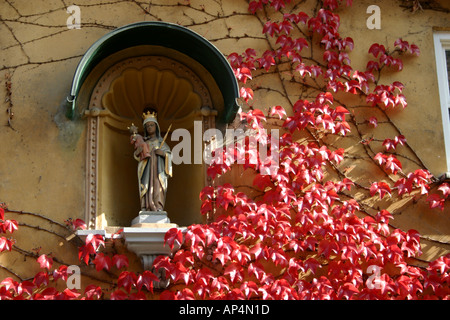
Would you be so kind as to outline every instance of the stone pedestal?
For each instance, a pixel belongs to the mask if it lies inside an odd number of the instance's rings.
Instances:
[[[129,228],[124,228],[122,233],[128,249],[138,255],[141,259],[144,269],[148,270],[152,268],[153,260],[159,255],[170,255],[172,251],[168,246],[164,245],[164,239],[166,232],[172,227],[159,227],[155,228],[147,227],[127,227]]]
[[[169,247],[164,244],[164,239],[166,232],[172,228],[178,228],[178,224],[171,223],[166,211],[140,211],[138,216],[132,220],[131,227],[124,228],[122,233],[129,250],[137,254],[141,259],[145,270],[152,268],[153,260],[159,255],[170,255],[172,252]]]
[[[144,227],[131,227],[123,228],[122,234],[126,244],[127,248],[141,258],[141,261],[145,270],[150,270],[156,257],[160,255],[166,255],[168,256],[178,250],[177,246],[171,250],[168,246],[164,244],[164,239],[167,231],[173,228],[178,228],[177,224],[144,224]],[[178,229],[185,231],[185,228]]]
[[[166,211],[140,211],[138,216],[132,220],[131,225],[131,227],[158,227],[157,225],[161,224],[165,226],[160,226],[163,227],[172,227],[168,225],[172,225],[176,227],[176,225],[175,224],[171,224]]]

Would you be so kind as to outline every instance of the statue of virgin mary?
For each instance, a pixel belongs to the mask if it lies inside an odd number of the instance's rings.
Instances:
[[[143,114],[144,135],[143,139],[148,148],[135,148],[134,157],[138,162],[138,177],[141,208],[142,211],[163,211],[167,192],[168,182],[168,178],[172,176],[172,159],[171,150],[161,136],[160,128],[157,119],[157,112],[149,110]],[[136,139],[136,133],[130,139]]]

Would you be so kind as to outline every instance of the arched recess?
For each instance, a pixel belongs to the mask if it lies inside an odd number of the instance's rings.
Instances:
[[[70,105],[67,115],[71,118],[76,118],[83,115],[94,87],[100,76],[114,64],[126,58],[148,55],[161,55],[170,57],[178,60],[182,56],[188,56],[192,63],[187,62],[189,67],[202,78],[204,70],[213,78],[219,93],[223,99],[223,106],[218,109],[218,114],[216,118],[218,123],[228,123],[232,121],[239,107],[236,100],[239,96],[239,87],[232,69],[227,60],[219,50],[205,38],[187,28],[172,23],[149,21],[129,24],[116,29],[108,33],[95,42],[87,51],[79,63],[75,72],[70,93],[67,99]],[[203,70],[197,70],[199,65]]]
[[[188,29],[169,24],[152,22],[129,25],[112,32],[116,37],[108,35],[94,44],[82,59],[76,71],[70,97],[70,116],[74,118],[85,117],[88,125],[86,167],[86,209],[85,218],[91,229],[104,229],[110,226],[129,226],[131,221],[139,213],[139,205],[136,168],[137,164],[132,156],[133,148],[129,141],[128,127],[133,123],[143,132],[141,115],[144,108],[150,104],[156,106],[161,130],[164,135],[170,124],[172,133],[177,128],[187,129],[191,134],[191,147],[194,148],[194,139],[200,139],[204,131],[217,125],[221,126],[233,120],[238,107],[236,101],[238,95],[236,79],[226,59],[207,41]],[[179,225],[186,225],[201,222],[199,192],[209,182],[206,176],[204,164],[194,164],[191,157],[191,164],[173,165],[173,177],[169,181],[169,189],[165,208],[171,221]],[[146,38],[140,42],[128,43],[124,48],[122,30],[131,39],[133,27],[138,31],[133,37],[142,36],[144,26],[147,31]],[[162,41],[158,35],[165,29],[168,37],[177,35],[177,39]],[[179,142],[171,141],[170,134],[167,141],[171,148]],[[195,132],[201,123],[201,132]],[[178,47],[184,45],[192,48]]]

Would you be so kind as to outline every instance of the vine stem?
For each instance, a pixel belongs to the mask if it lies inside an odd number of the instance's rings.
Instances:
[[[43,215],[37,213],[24,211],[18,210],[14,210],[7,208],[5,210],[6,213],[13,213],[21,215],[29,215],[40,218],[49,222],[53,224],[57,225],[66,230],[68,230],[67,226],[61,223],[51,219]]]

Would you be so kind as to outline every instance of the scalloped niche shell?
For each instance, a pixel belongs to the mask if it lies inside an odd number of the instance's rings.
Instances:
[[[179,127],[192,125],[193,118],[202,107],[202,100],[199,94],[195,92],[191,83],[187,79],[177,76],[172,70],[159,70],[153,67],[145,67],[139,70],[134,68],[129,68],[123,71],[121,75],[112,82],[108,91],[103,95],[102,100],[103,107],[107,108],[111,112],[119,117],[131,120],[141,118],[140,112],[147,106],[154,106],[158,111],[158,120],[162,128],[166,127],[170,124],[174,124]]]

